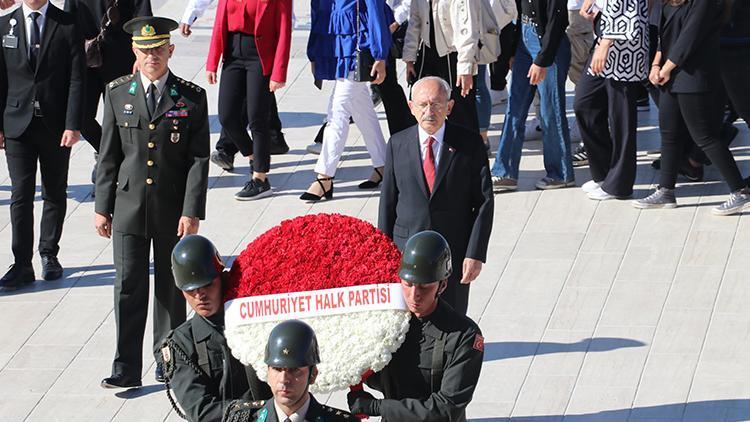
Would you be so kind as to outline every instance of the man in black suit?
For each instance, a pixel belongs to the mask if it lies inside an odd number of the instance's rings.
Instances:
[[[154,265],[153,350],[157,352],[167,334],[186,320],[185,299],[175,285],[171,268],[170,255],[179,238],[197,233],[200,219],[205,218],[209,154],[209,130],[207,98],[203,89],[170,73],[168,62],[174,50],[169,33],[179,25],[170,19],[157,17],[140,17],[127,22],[123,27],[133,35],[133,48],[140,66],[139,72],[116,79],[108,84],[105,94],[102,141],[96,187],[95,227],[99,235],[112,239],[115,271],[115,317],[117,328],[117,349],[110,376],[101,382],[103,388],[137,387],[141,385],[143,337],[148,312],[150,251],[153,244]],[[164,380],[161,366],[156,367],[156,380]]]
[[[100,44],[102,60],[101,66],[97,67],[87,66],[85,73],[86,84],[84,96],[83,117],[81,132],[85,138],[98,154],[103,129],[96,119],[97,111],[106,86],[110,82],[120,77],[134,72],[135,57],[132,51],[130,36],[122,29],[123,23],[135,17],[146,16],[152,16],[151,0],[65,0],[65,10],[75,16],[78,22],[78,26],[84,39],[90,40],[100,36],[102,40]],[[95,169],[91,181],[95,183]],[[109,9],[109,19],[105,18]],[[106,30],[101,30],[106,24]]]
[[[469,283],[476,279],[486,258],[487,246],[492,226],[494,205],[488,161],[483,141],[477,132],[445,121],[454,104],[450,99],[451,87],[439,77],[426,77],[415,83],[409,105],[418,124],[392,136],[388,144],[383,184],[381,191],[378,227],[402,249],[410,236],[424,230],[435,230],[446,238],[453,253],[453,272],[442,298],[460,313],[465,314],[468,306]]]
[[[71,147],[79,140],[81,126],[84,61],[82,40],[77,30],[74,17],[60,10],[46,0],[24,0],[22,6],[10,14],[0,18],[0,32],[2,36],[2,51],[0,55],[0,149],[4,147],[12,186],[11,204],[12,248],[15,260],[13,266],[0,281],[0,286],[11,289],[33,282],[35,277],[31,261],[33,253],[33,214],[37,161],[42,175],[42,196],[44,203],[40,231],[39,252],[42,257],[43,270],[42,275],[46,281],[61,278],[63,271],[57,257],[66,209],[68,168]]]

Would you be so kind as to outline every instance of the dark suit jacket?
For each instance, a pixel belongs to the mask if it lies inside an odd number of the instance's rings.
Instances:
[[[686,93],[707,92],[717,87],[719,81],[719,38],[721,26],[720,16],[722,12],[721,1],[713,0],[691,0],[680,7],[672,14],[668,16],[666,12],[667,5],[660,1],[654,9],[660,13],[659,20],[659,44],[658,49],[662,54],[662,64],[668,59],[677,64],[677,68],[672,72],[670,81],[665,87],[674,93]]]
[[[209,126],[206,94],[204,90],[170,73],[162,96],[153,117],[148,117],[145,94],[139,74],[125,76],[108,84],[105,95],[103,130],[97,174],[95,212],[105,215],[113,215],[113,230],[122,233],[149,236],[158,233],[175,234],[180,216],[204,218],[208,180],[209,138]]]
[[[3,117],[0,121],[0,129],[7,138],[18,138],[24,133],[34,114],[34,99],[39,100],[44,123],[52,133],[61,135],[64,130],[80,130],[82,118],[85,61],[83,53],[83,41],[77,29],[73,16],[60,10],[50,3],[46,13],[36,71],[29,64],[24,15],[21,7],[0,19],[0,34],[5,37],[10,31],[10,19],[16,19],[14,33],[18,38],[18,48],[3,48],[0,57],[0,109]]]
[[[113,23],[106,34],[102,52],[104,61],[101,71],[104,81],[108,82],[121,76],[131,73],[135,57],[132,52],[132,43],[130,35],[122,30],[122,25],[134,17],[147,16],[152,16],[151,0],[119,0],[118,10],[120,18],[117,22]],[[83,39],[91,39],[96,37],[100,30],[103,17],[112,0],[65,0],[65,10],[76,16]]]
[[[409,237],[423,230],[435,230],[445,237],[451,248],[455,273],[460,277],[462,261],[466,257],[486,261],[487,247],[493,221],[494,202],[487,156],[481,137],[476,133],[446,121],[446,128],[432,195],[428,194],[422,166],[418,129],[416,125],[393,135],[388,143],[386,160],[381,191],[378,224],[379,229],[394,240],[402,251]]]

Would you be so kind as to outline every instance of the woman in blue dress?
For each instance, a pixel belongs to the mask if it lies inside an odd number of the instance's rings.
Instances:
[[[360,130],[374,167],[370,180],[360,185],[363,189],[379,182],[385,158],[385,140],[371,98],[367,82],[354,81],[354,73],[357,50],[370,53],[374,60],[371,70],[372,83],[379,84],[385,79],[385,64],[392,41],[388,25],[394,20],[391,10],[383,0],[312,0],[312,21],[310,37],[307,50],[315,80],[334,80],[335,84],[328,105],[327,118],[328,124],[325,130],[322,149],[315,167],[317,178],[300,198],[307,201],[315,201],[333,198],[333,179],[348,136],[350,116],[354,120]]]

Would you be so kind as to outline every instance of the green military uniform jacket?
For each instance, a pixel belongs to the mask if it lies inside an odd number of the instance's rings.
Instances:
[[[102,136],[97,174],[95,212],[105,215],[113,215],[113,230],[122,233],[146,236],[161,233],[176,234],[179,217],[184,216],[205,218],[210,137],[206,93],[200,87],[179,78],[170,72],[162,95],[153,117],[149,118],[144,90],[139,73],[122,77],[108,84],[105,94]]]
[[[279,418],[276,412],[273,400],[257,402],[236,402],[230,407],[225,415],[224,422],[282,422],[286,417]],[[314,396],[310,395],[310,403],[304,420],[307,422],[360,422],[360,419],[347,412],[318,403]]]
[[[392,359],[384,369],[367,379],[368,386],[383,392],[385,398],[380,402],[380,413],[383,422],[466,421],[465,409],[471,400],[478,381],[483,359],[484,341],[478,326],[469,318],[458,313],[440,299],[436,310],[430,315],[422,319],[412,317],[409,330],[403,344],[393,355]]]
[[[168,337],[162,350],[161,357],[171,389],[189,421],[220,421],[225,410],[233,400],[264,400],[272,397],[271,391],[268,385],[259,380],[251,367],[246,368],[229,352],[223,332],[223,315],[217,315],[208,319],[195,314],[193,317],[174,330]]]

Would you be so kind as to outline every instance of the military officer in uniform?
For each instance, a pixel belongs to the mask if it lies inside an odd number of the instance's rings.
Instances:
[[[101,384],[103,388],[136,387],[141,385],[142,349],[149,297],[149,254],[152,244],[154,253],[154,319],[153,352],[157,352],[168,333],[185,321],[185,302],[181,292],[176,288],[170,267],[170,253],[180,238],[198,232],[199,220],[205,217],[209,154],[209,128],[206,96],[203,89],[172,74],[167,65],[175,47],[170,42],[170,32],[179,26],[174,20],[157,17],[138,17],[127,22],[123,28],[132,34],[133,48],[140,69],[138,73],[122,77],[108,84],[105,94],[103,129],[96,184],[95,227],[99,235],[112,239],[116,274],[115,281],[115,315],[117,330],[117,347],[110,377],[104,379]],[[156,379],[163,380],[162,368],[157,364]]]
[[[370,377],[366,382],[371,387],[384,393],[385,399],[376,399],[369,393],[362,391],[350,392],[347,397],[351,413],[381,416],[383,422],[452,421],[466,421],[465,410],[471,399],[478,381],[483,360],[484,340],[478,327],[471,319],[457,312],[438,297],[444,291],[452,270],[450,249],[448,243],[438,232],[424,231],[414,235],[406,242],[399,274],[406,303],[413,316],[404,343],[393,355],[392,359],[384,369]]]
[[[344,421],[359,422],[359,419],[346,412],[320,404],[309,392],[309,386],[314,383],[318,373],[316,365],[320,362],[317,340],[314,332],[310,326],[300,320],[288,320],[280,323],[271,330],[266,348],[264,361],[268,366],[268,383],[273,393],[273,399],[266,401],[257,401],[251,402],[239,400],[232,403],[225,414],[224,422],[244,422],[248,421],[267,422],[337,422]]]
[[[231,401],[237,399],[262,400],[272,398],[269,386],[258,379],[252,367],[245,367],[230,353],[224,336],[223,285],[226,273],[220,257],[214,245],[205,237],[198,235],[189,235],[178,242],[172,253],[171,262],[176,285],[181,291],[187,302],[195,312],[194,316],[171,333],[162,347],[160,357],[167,382],[167,392],[171,388],[187,419],[192,422],[221,420],[224,411]]]

